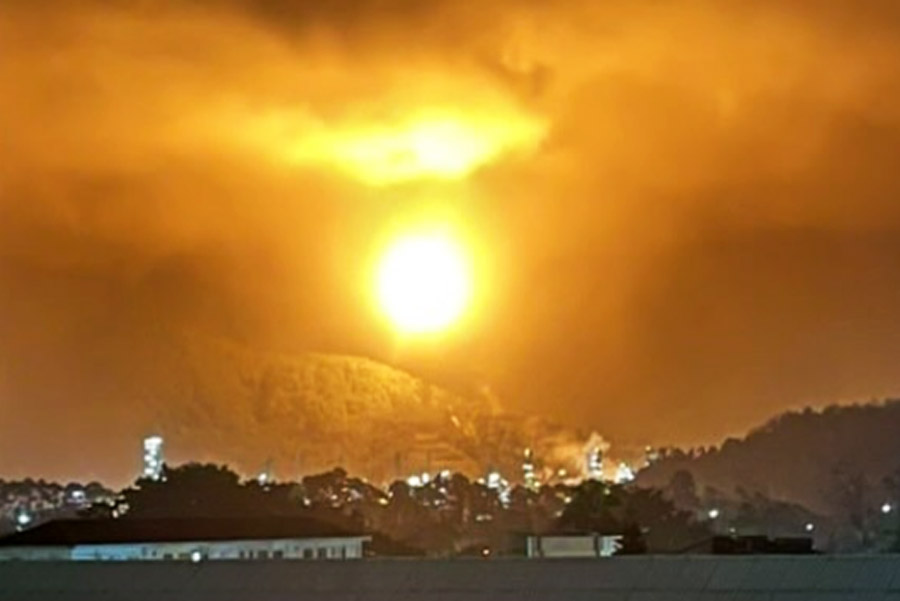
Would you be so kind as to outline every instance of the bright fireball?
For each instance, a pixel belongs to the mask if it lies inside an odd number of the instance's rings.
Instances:
[[[470,301],[472,285],[471,269],[464,252],[450,237],[439,233],[406,236],[398,239],[389,246],[381,261],[377,274],[377,293],[380,306],[395,327],[405,334],[421,334],[436,333],[447,328],[460,318]]]

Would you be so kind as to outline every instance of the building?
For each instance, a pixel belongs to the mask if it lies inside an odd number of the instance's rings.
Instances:
[[[158,480],[162,477],[164,465],[163,447],[164,442],[162,437],[155,435],[147,437],[143,441],[143,462],[142,477],[154,480]]]
[[[145,519],[63,520],[50,522],[0,539],[0,560],[145,561],[264,560],[341,560],[362,558],[364,544],[371,540],[369,536],[347,532],[326,523],[310,519],[282,518],[246,519]]]
[[[526,556],[530,558],[588,558],[611,557],[618,548],[618,544],[622,537],[619,535],[577,534],[575,535],[527,535],[526,540]]]

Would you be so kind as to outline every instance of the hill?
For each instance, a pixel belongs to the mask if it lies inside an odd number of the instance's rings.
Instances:
[[[699,491],[708,488],[716,489],[713,494],[736,495],[738,490],[761,493],[771,498],[791,501],[830,515],[846,514],[852,511],[870,512],[896,497],[898,492],[888,478],[895,477],[900,463],[900,399],[880,403],[846,406],[832,406],[820,411],[811,409],[782,414],[741,439],[728,439],[718,448],[688,452],[669,450],[656,462],[639,473],[638,482],[650,486],[667,486],[678,471],[685,470],[693,475]]]
[[[175,458],[226,462],[249,474],[270,463],[277,475],[289,477],[339,466],[378,481],[424,470],[450,469],[480,476],[491,466],[509,473],[519,473],[523,448],[530,446],[564,466],[568,457],[559,457],[558,450],[576,446],[588,437],[537,418],[505,413],[497,400],[483,393],[467,396],[451,392],[396,368],[366,358],[315,353],[292,355],[260,352],[229,341],[191,334],[167,338],[166,347],[153,347],[125,384],[147,409],[147,423],[163,433]]]

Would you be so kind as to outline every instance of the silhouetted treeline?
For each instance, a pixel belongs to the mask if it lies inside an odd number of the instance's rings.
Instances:
[[[116,494],[95,481],[87,484],[74,483],[63,484],[42,480],[28,479],[13,481],[0,480],[0,534],[11,532],[16,528],[51,519],[75,516],[77,512],[97,503],[111,501]]]
[[[725,524],[701,510],[699,496],[694,509],[677,508],[670,490],[652,489],[587,480],[576,486],[558,484],[542,486],[534,490],[523,487],[497,489],[459,474],[443,473],[420,485],[398,480],[384,489],[339,469],[305,477],[299,482],[275,482],[243,481],[228,468],[214,465],[190,464],[165,470],[162,481],[142,479],[120,493],[112,503],[95,504],[82,517],[116,517],[120,519],[176,517],[304,516],[324,520],[355,530],[365,530],[430,555],[455,555],[486,547],[499,554],[514,547],[515,536],[524,533],[579,533],[594,532],[623,535],[622,552],[683,552],[708,539]],[[765,532],[773,536],[793,535],[802,530],[811,513],[807,511],[776,504],[760,497],[747,497],[739,511],[743,532]],[[695,495],[693,480],[687,475],[684,495]]]
[[[165,434],[166,442],[185,456],[223,461],[243,472],[252,473],[271,462],[280,473],[311,473],[339,465],[354,473],[380,482],[399,475],[447,469],[472,474],[484,472],[490,466],[508,473],[520,470],[523,448],[532,446],[537,456],[549,461],[552,449],[563,442],[582,444],[587,435],[537,417],[526,418],[501,412],[498,399],[480,390],[465,395],[442,388],[393,366],[361,357],[325,354],[284,355],[263,352],[222,339],[191,332],[165,335],[166,344],[147,344],[146,354],[116,393],[123,398],[152,398],[153,415],[147,417]]]
[[[900,400],[890,400],[881,403],[829,407],[823,410],[808,409],[782,414],[741,439],[728,439],[720,447],[688,451],[667,449],[656,463],[640,472],[638,480],[642,485],[668,489],[671,497],[681,508],[691,508],[690,495],[676,481],[690,473],[698,499],[696,503],[706,509],[712,504],[737,503],[756,498],[811,508],[831,525],[825,545],[842,550],[860,550],[894,546],[900,497]],[[811,521],[814,532],[821,536],[820,524]]]

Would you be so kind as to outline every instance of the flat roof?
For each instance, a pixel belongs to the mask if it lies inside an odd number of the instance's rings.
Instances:
[[[328,538],[357,538],[367,536],[362,533],[349,531],[324,521],[308,518],[272,518],[130,519],[126,517],[117,519],[72,519],[51,521],[21,532],[0,538],[0,547],[37,546],[71,546],[83,544],[119,544],[143,542],[175,542],[277,539]]]

